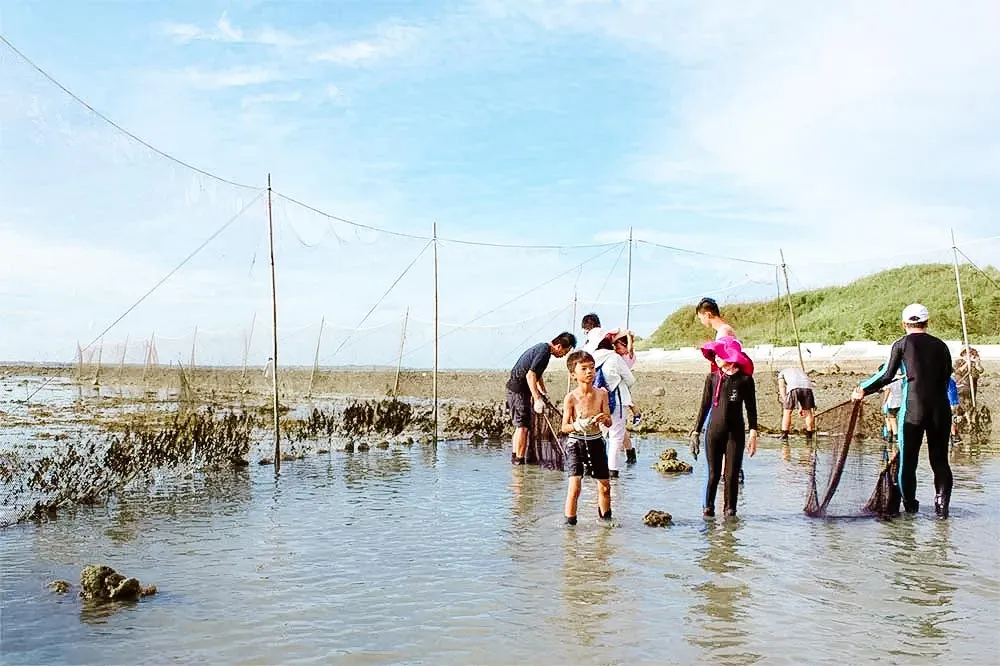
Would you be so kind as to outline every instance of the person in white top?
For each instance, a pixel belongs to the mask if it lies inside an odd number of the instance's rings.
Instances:
[[[618,478],[620,469],[620,454],[624,450],[626,437],[626,409],[632,408],[633,404],[630,390],[635,381],[632,373],[622,356],[615,351],[611,340],[606,337],[600,342],[598,347],[593,353],[595,367],[599,374],[595,381],[595,385],[602,385],[608,392],[611,417],[611,425],[606,429],[608,466],[611,478]],[[629,455],[629,462],[634,462],[634,458]]]
[[[798,405],[800,417],[804,417],[805,423],[805,432],[807,440],[811,440],[815,430],[815,401],[813,385],[807,374],[801,368],[789,367],[778,372],[778,390],[783,409],[781,429],[782,429],[781,440],[787,442],[790,430],[792,412]]]
[[[735,329],[725,320],[721,316],[720,310],[716,301],[708,296],[700,300],[696,307],[696,314],[700,322],[704,325],[713,329],[716,334],[716,340],[729,336],[736,337]]]
[[[882,390],[883,396],[883,411],[885,419],[885,424],[889,434],[889,441],[896,441],[898,436],[898,413],[902,404],[902,383],[901,377],[896,379],[888,385]]]
[[[584,332],[584,341],[581,349],[592,354],[597,349],[598,345],[604,338],[606,334],[602,328],[599,316],[595,313],[588,313],[582,318],[581,327]]]

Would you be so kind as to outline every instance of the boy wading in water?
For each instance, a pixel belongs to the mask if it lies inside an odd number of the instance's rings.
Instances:
[[[611,423],[608,394],[605,389],[592,386],[596,372],[594,358],[586,351],[575,351],[567,357],[567,369],[577,383],[576,389],[567,395],[564,402],[563,419],[561,431],[569,435],[566,456],[566,467],[569,479],[565,510],[566,524],[577,525],[577,508],[583,477],[586,473],[596,480],[598,485],[598,512],[601,519],[608,520],[612,517],[608,461],[605,442],[599,426],[609,427]]]
[[[735,517],[739,490],[739,479],[745,448],[752,458],[757,448],[758,430],[753,364],[735,337],[725,336],[718,340],[707,343],[702,347],[702,353],[713,365],[713,370],[706,379],[702,400],[695,427],[691,434],[691,451],[696,460],[700,446],[699,429],[708,417],[705,429],[708,474],[703,503],[703,515],[707,518],[714,517],[717,490],[721,477],[725,477],[724,502],[724,516]],[[745,433],[744,408],[749,428],[749,441]]]

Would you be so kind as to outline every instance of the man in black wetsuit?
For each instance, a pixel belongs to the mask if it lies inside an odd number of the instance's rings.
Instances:
[[[877,392],[893,381],[897,373],[902,371],[902,402],[897,419],[899,430],[898,444],[900,459],[898,480],[906,513],[916,513],[919,507],[916,497],[916,470],[922,438],[926,432],[929,461],[933,470],[936,494],[935,513],[945,519],[948,515],[953,478],[948,459],[951,412],[947,391],[952,368],[950,351],[944,342],[926,332],[929,316],[927,308],[915,302],[904,309],[902,315],[906,335],[893,343],[888,360],[880,371],[862,382],[852,393],[852,398],[856,400]]]

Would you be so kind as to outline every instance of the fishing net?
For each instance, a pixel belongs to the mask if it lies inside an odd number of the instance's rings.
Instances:
[[[546,401],[546,407],[542,414],[532,413],[532,425],[529,431],[529,439],[525,457],[525,464],[538,465],[550,470],[564,471],[564,444],[565,436],[560,434],[558,426],[562,421],[562,415],[557,408],[550,402]],[[515,457],[512,450],[511,457],[513,463]]]
[[[889,516],[899,512],[898,463],[896,456],[890,456],[888,447],[882,442],[869,442],[863,435],[872,426],[864,421],[863,401],[849,401],[817,414],[817,436],[815,440],[804,512],[811,517],[826,517],[868,515]]]

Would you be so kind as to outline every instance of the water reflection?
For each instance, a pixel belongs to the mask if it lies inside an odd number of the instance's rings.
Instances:
[[[950,541],[951,521],[941,521],[931,525],[930,531],[920,529],[921,523],[914,519],[895,520],[888,545],[890,549],[889,558],[893,566],[891,588],[899,594],[898,600],[906,611],[899,622],[900,632],[904,638],[903,645],[896,653],[918,658],[929,659],[941,656],[953,631],[955,616],[952,606],[958,587],[948,579],[961,567],[952,560],[953,551]]]
[[[607,623],[617,602],[618,591],[614,581],[615,576],[610,561],[616,551],[611,538],[612,526],[598,525],[596,533],[572,528],[565,529],[563,539],[562,590],[564,614],[560,621],[563,630],[576,638],[578,643],[587,647],[603,644],[602,636],[607,635]]]
[[[754,561],[743,555],[739,537],[740,523],[736,521],[708,522],[704,533],[707,545],[698,561],[701,568],[710,575],[707,580],[693,588],[704,600],[692,608],[693,629],[687,636],[688,642],[707,650],[710,663],[738,664],[755,663],[761,656],[745,651],[749,638],[747,608],[750,596],[750,587],[740,576],[741,571],[754,565]]]

